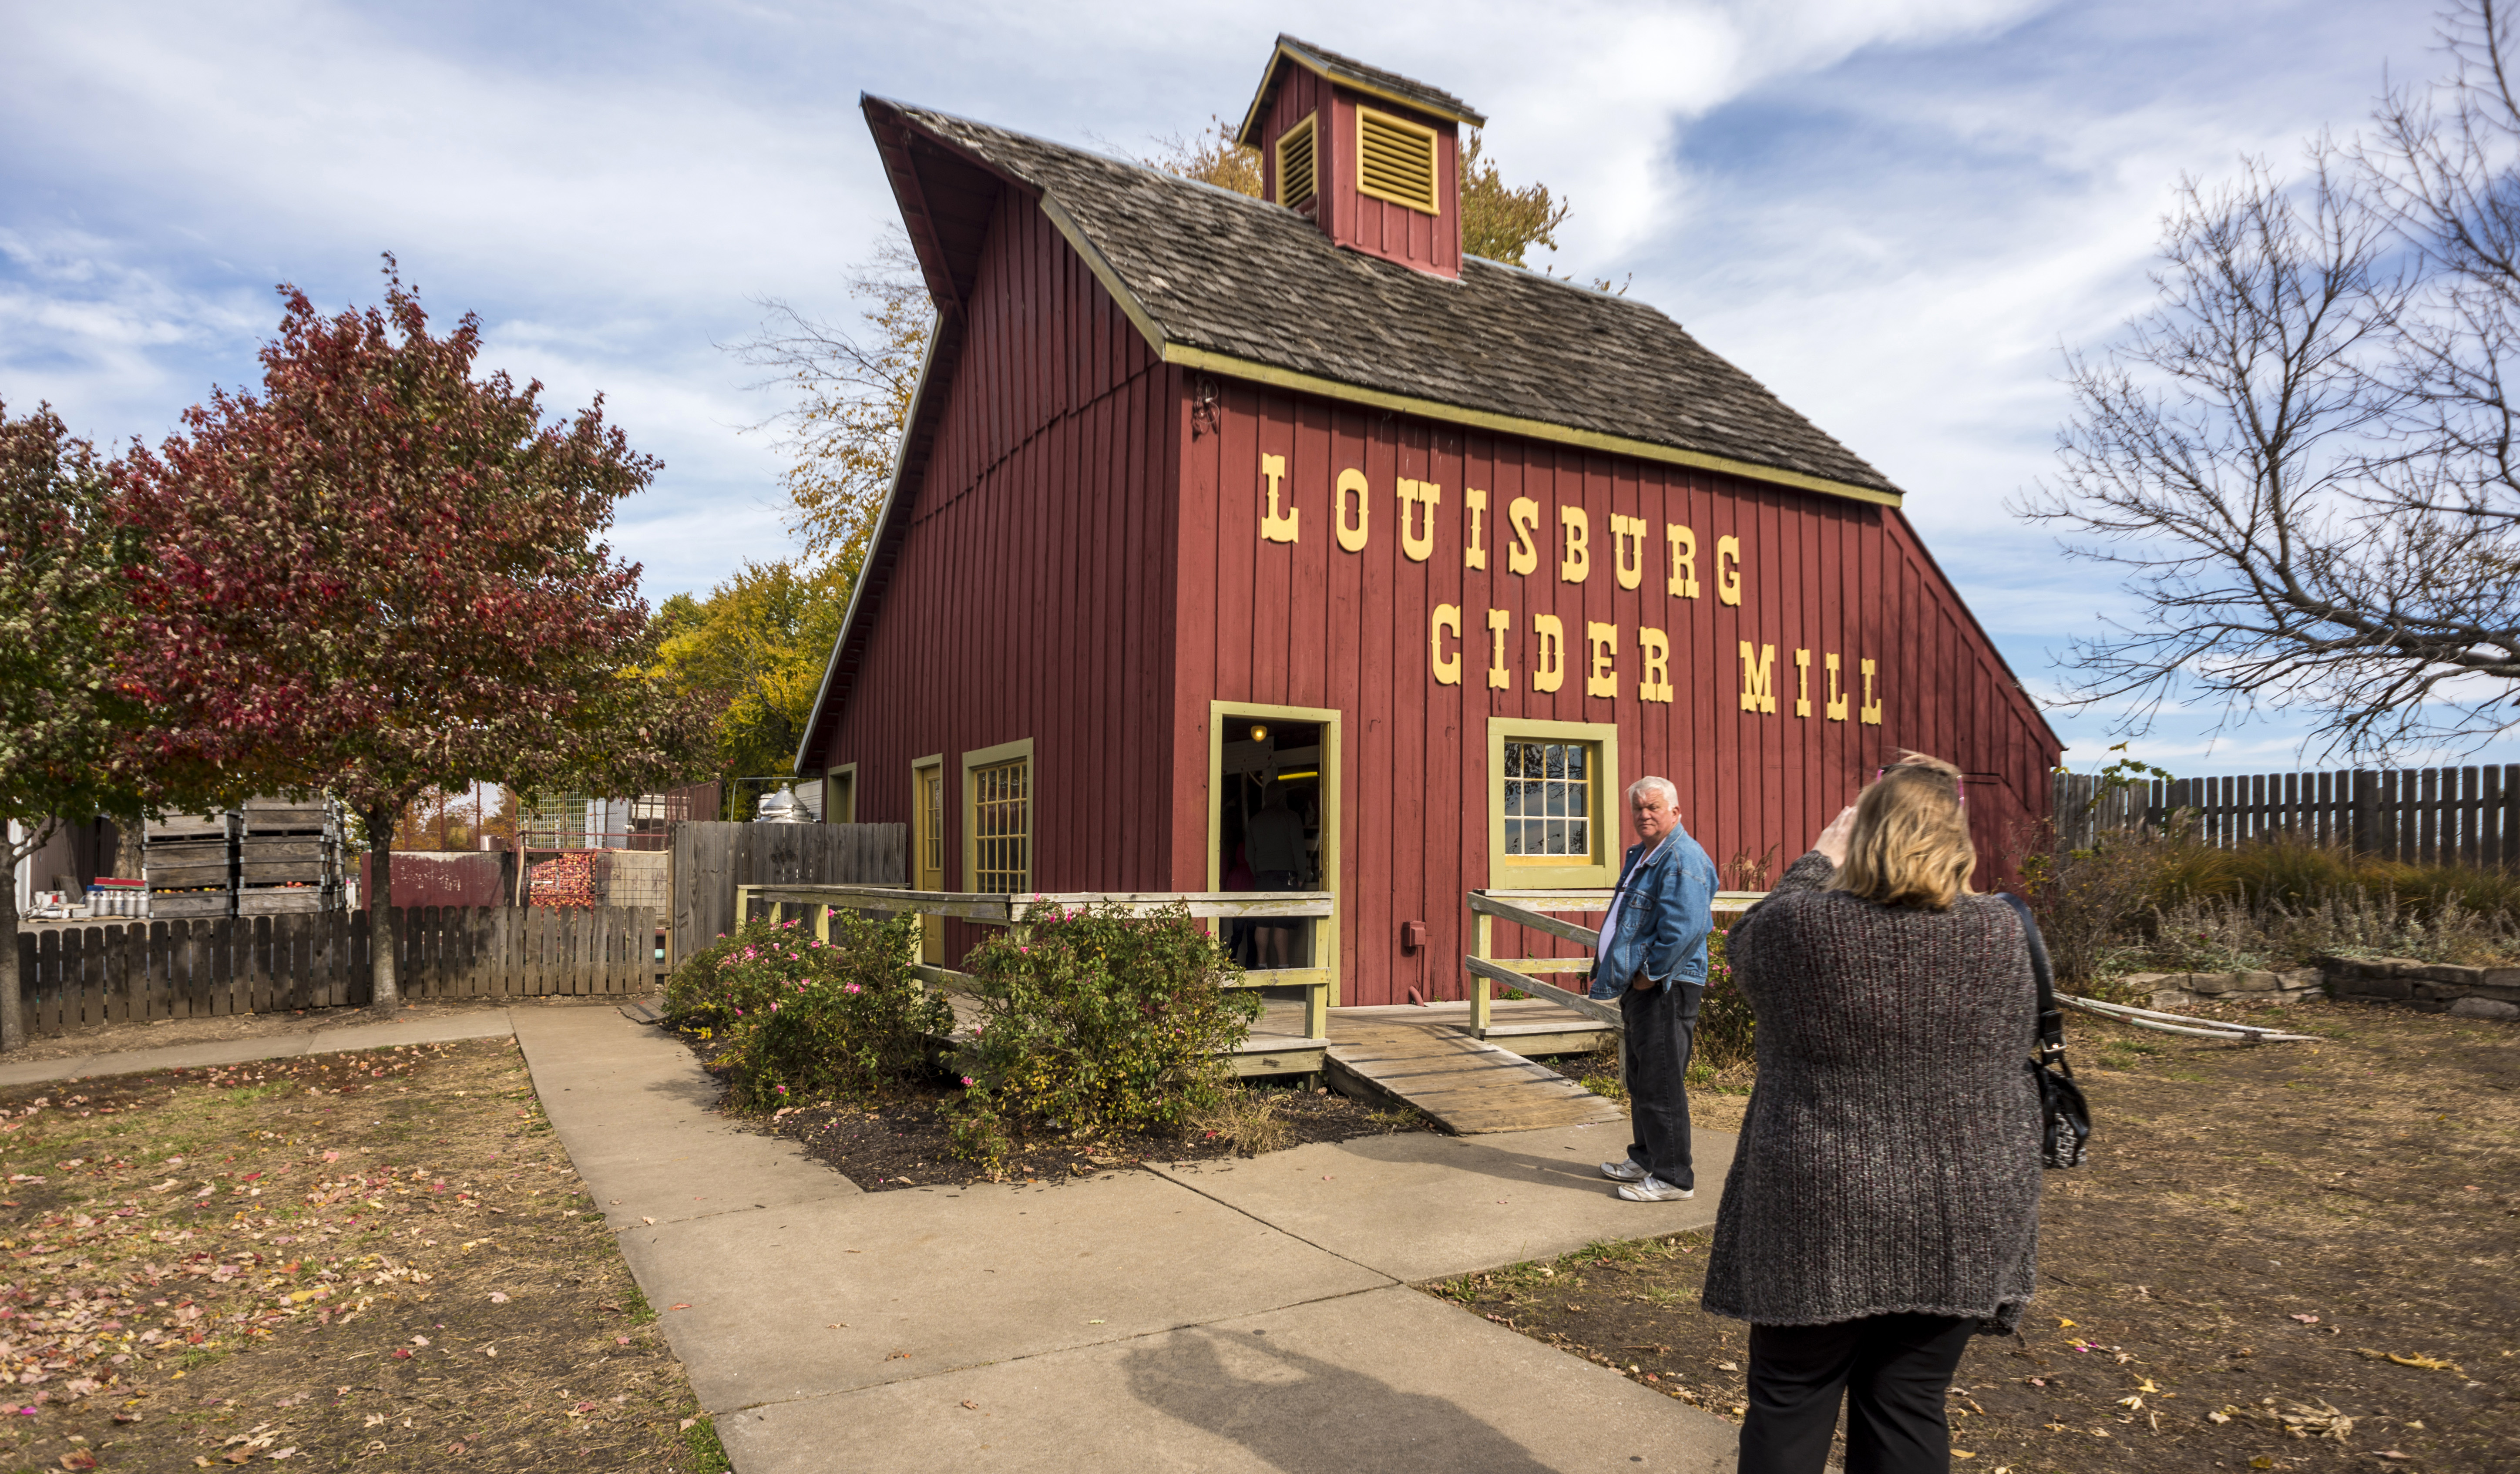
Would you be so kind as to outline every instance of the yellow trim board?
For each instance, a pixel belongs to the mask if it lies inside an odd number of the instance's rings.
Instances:
[[[1210,700],[1207,719],[1206,889],[1216,893],[1222,881],[1221,839],[1222,736],[1227,716],[1259,718],[1266,722],[1312,723],[1322,728],[1319,792],[1323,795],[1322,865],[1325,883],[1331,896],[1332,912],[1316,924],[1314,954],[1309,965],[1328,969],[1331,974],[1329,1006],[1340,1006],[1343,985],[1339,966],[1341,907],[1340,861],[1342,794],[1340,786],[1342,715],[1338,710],[1262,703]]]
[[[855,824],[857,762],[849,762],[828,770],[824,776],[824,822],[837,824]],[[832,801],[833,780],[844,781],[848,797],[845,814],[834,815]]]
[[[1617,869],[1624,854],[1618,844],[1624,815],[1618,730],[1616,723],[1579,723],[1490,716],[1486,732],[1488,763],[1486,776],[1489,889],[1608,889],[1617,883]],[[1593,863],[1556,865],[1508,859],[1505,852],[1503,788],[1505,743],[1512,738],[1590,742],[1598,744],[1598,770],[1593,776]]]
[[[1461,407],[1436,401],[1376,390],[1178,343],[1164,342],[1160,349],[1166,362],[1283,388],[1472,427],[1662,463],[1713,470],[1790,488],[1891,507],[1903,506],[1904,496],[1733,459],[1544,422]]]

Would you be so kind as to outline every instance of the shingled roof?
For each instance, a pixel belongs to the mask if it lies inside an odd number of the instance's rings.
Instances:
[[[1429,85],[1348,58],[1281,32],[1270,64],[1238,136],[1238,142],[1255,148],[1263,141],[1257,136],[1266,103],[1287,65],[1300,66],[1329,79],[1414,107],[1436,115],[1480,127],[1487,119],[1456,96]]]
[[[1667,447],[1688,459],[1783,472],[1777,480],[1887,501],[1901,494],[1886,477],[1650,305],[1472,256],[1456,282],[1336,246],[1310,219],[1284,207],[1120,160],[939,112],[867,97],[871,121],[888,114],[912,131],[1033,191],[1166,357],[1233,375],[1240,365],[1463,412],[1469,423],[1518,422],[1564,428],[1602,448]]]

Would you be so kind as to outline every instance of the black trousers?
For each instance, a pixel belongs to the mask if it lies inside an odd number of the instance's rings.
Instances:
[[[1845,1474],[1948,1474],[1951,1462],[1945,1397],[1974,1327],[1975,1318],[1891,1315],[1814,1326],[1752,1325],[1749,1343],[1747,1413],[1739,1441],[1738,1474],[1822,1474],[1844,1396],[1849,1415]]]
[[[1621,997],[1625,1071],[1635,1137],[1628,1155],[1656,1179],[1676,1187],[1694,1188],[1690,1127],[1686,1079],[1693,1046],[1693,1035],[1704,991],[1703,985],[1676,983],[1671,987],[1629,988]]]

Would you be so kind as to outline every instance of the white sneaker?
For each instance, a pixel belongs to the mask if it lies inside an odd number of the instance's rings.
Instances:
[[[1691,1199],[1694,1195],[1693,1189],[1677,1187],[1647,1175],[1640,1181],[1622,1184],[1616,1190],[1619,1197],[1626,1200],[1642,1202],[1655,1202]]]
[[[1646,1170],[1630,1158],[1623,1158],[1615,1161],[1605,1161],[1599,1165],[1602,1176],[1617,1182],[1630,1183],[1642,1181],[1647,1175]]]

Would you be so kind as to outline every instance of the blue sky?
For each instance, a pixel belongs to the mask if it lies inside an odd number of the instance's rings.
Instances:
[[[2066,405],[2059,348],[2102,344],[2144,304],[2158,219],[2181,173],[2221,178],[2245,152],[2291,163],[2309,132],[2359,125],[2384,79],[2435,73],[2431,13],[2423,4],[1924,0],[1636,4],[1251,7],[696,3],[612,6],[0,3],[12,39],[0,62],[0,388],[14,412],[44,398],[99,442],[162,436],[211,383],[249,384],[285,280],[329,307],[377,299],[379,253],[391,249],[437,313],[479,312],[490,365],[545,380],[556,411],[605,393],[609,414],[668,469],[623,514],[616,545],[646,566],[650,597],[707,588],[743,558],[786,553],[768,437],[742,432],[778,407],[720,347],[754,330],[761,295],[846,318],[845,282],[893,212],[855,101],[870,90],[1068,141],[1133,148],[1241,111],[1280,28],[1449,88],[1490,114],[1489,150],[1513,179],[1544,179],[1574,203],[1555,269],[1623,279],[1911,490],[1910,514],[2028,685],[2048,689],[2062,640],[2124,603],[2104,571],[2065,562],[2003,504],[2048,471]],[[2286,721],[2208,736],[2205,716],[2164,721],[2136,751],[2184,775],[2324,765]],[[2056,713],[2078,767],[2102,760],[2104,717]]]

